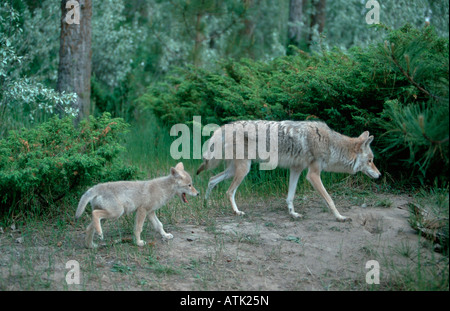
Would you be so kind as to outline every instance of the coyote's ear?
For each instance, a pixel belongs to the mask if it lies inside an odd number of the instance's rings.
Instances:
[[[180,177],[180,175],[177,169],[172,167],[171,166],[170,172],[172,176],[176,178]]]
[[[369,147],[372,142],[374,138],[373,134],[372,136],[369,136],[364,143],[364,146]]]
[[[182,162],[180,162],[174,167],[179,170],[184,170],[184,166]]]
[[[363,141],[367,140],[369,136],[369,132],[367,131],[363,132],[359,137],[359,139]]]
[[[369,132],[367,131],[365,131],[359,136],[357,141],[356,144],[356,149],[358,150],[362,147],[364,148],[369,147],[374,138],[374,136],[369,136]]]

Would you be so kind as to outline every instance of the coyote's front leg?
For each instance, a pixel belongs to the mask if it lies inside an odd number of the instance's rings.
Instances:
[[[135,228],[135,241],[138,246],[143,246],[147,243],[145,241],[141,240],[141,234],[144,222],[147,215],[147,211],[145,209],[139,208],[136,213]]]
[[[150,222],[151,221],[153,225],[153,226],[157,232],[159,232],[163,238],[168,239],[172,239],[173,237],[173,235],[164,231],[162,223],[159,220],[156,215],[154,211],[153,211],[149,213]]]
[[[338,221],[351,221],[351,218],[346,217],[341,215],[337,209],[336,208],[334,203],[332,199],[324,187],[320,177],[320,171],[315,164],[312,164],[309,168],[307,176],[307,180],[311,183],[315,190],[319,192],[320,194],[324,199]]]

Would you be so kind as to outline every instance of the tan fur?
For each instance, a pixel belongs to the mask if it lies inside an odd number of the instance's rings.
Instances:
[[[99,184],[89,189],[81,198],[76,213],[76,218],[80,217],[84,211],[87,204],[90,203],[92,207],[92,222],[87,228],[86,241],[86,247],[92,248],[96,246],[93,242],[94,229],[103,240],[103,235],[101,224],[101,219],[116,219],[125,214],[136,212],[135,229],[134,228],[135,241],[138,246],[145,246],[145,241],[141,240],[140,236],[145,219],[148,216],[155,230],[161,234],[163,238],[170,239],[174,237],[171,234],[164,231],[163,226],[157,217],[155,211],[163,206],[172,198],[177,194],[184,203],[186,193],[192,196],[198,196],[199,192],[193,187],[190,175],[185,171],[182,163],[180,162],[175,167],[170,169],[170,175],[146,181],[119,181]]]
[[[370,148],[370,144],[374,138],[366,131],[356,138],[347,137],[332,130],[323,122],[309,121],[260,121],[238,121],[222,127],[214,132],[209,141],[208,147],[203,155],[204,160],[198,169],[197,173],[217,167],[223,157],[216,149],[219,144],[223,155],[225,148],[232,146],[234,153],[237,147],[246,150],[252,145],[264,144],[267,151],[270,144],[269,135],[265,135],[266,141],[259,139],[260,133],[254,130],[261,126],[269,132],[276,131],[277,143],[277,166],[290,169],[289,189],[286,201],[287,201],[289,213],[294,217],[302,216],[294,211],[293,201],[299,176],[304,169],[308,168],[307,179],[323,198],[337,219],[343,221],[347,219],[338,212],[333,201],[323,185],[320,176],[321,171],[340,172],[354,174],[358,172],[362,172],[373,178],[377,178],[381,175],[373,162],[373,154]],[[234,213],[244,215],[237,207],[234,197],[238,187],[249,171],[252,159],[261,162],[259,158],[248,158],[249,150],[243,158],[238,158],[235,153],[232,159],[226,159],[227,169],[210,179],[205,197],[206,199],[214,187],[225,179],[234,178],[227,192],[227,196],[231,203]],[[234,130],[233,135],[225,135],[226,128]],[[236,141],[235,137],[244,137],[243,141]]]

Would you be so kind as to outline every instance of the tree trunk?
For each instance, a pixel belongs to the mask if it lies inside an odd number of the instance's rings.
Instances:
[[[195,67],[199,67],[201,65],[201,61],[202,43],[204,39],[204,38],[201,27],[201,22],[203,15],[203,13],[198,12],[196,16],[195,31],[194,45],[193,54],[193,63]]]
[[[325,26],[326,14],[326,0],[313,0],[312,2],[313,8],[313,12],[311,16],[311,23],[310,42],[312,41],[312,28],[317,25],[318,27],[318,33],[322,33]]]
[[[57,87],[59,92],[75,92],[78,96],[77,102],[72,105],[79,110],[78,116],[75,123],[77,123],[83,118],[89,115],[90,111],[90,100],[91,58],[92,54],[91,47],[91,27],[92,5],[91,0],[61,0],[61,10],[62,14],[61,19],[60,48],[59,57],[58,80]],[[69,1],[68,8],[65,7]]]
[[[288,41],[288,46],[290,45],[299,46],[301,39],[301,26],[298,24],[301,22],[303,14],[303,0],[290,0],[289,7]],[[288,47],[287,55],[291,54]]]

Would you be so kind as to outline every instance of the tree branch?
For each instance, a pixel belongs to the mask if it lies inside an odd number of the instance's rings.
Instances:
[[[432,139],[429,137],[428,136],[425,132],[422,132],[423,137],[429,141],[433,144],[437,144],[439,145],[445,143],[449,141],[449,137],[446,138],[442,140],[438,141],[436,141]]]
[[[388,55],[393,62],[401,72],[408,80],[408,81],[422,92],[428,96],[437,100],[441,99],[439,97],[431,93],[418,84],[409,73],[409,69],[408,67],[408,71],[405,71],[405,70],[400,64],[395,56],[393,52],[393,44],[391,44],[391,48],[390,50],[387,46],[387,40],[385,43],[385,47],[386,51],[389,51],[389,55]],[[406,54],[405,56],[406,60],[409,68],[409,57]]]

